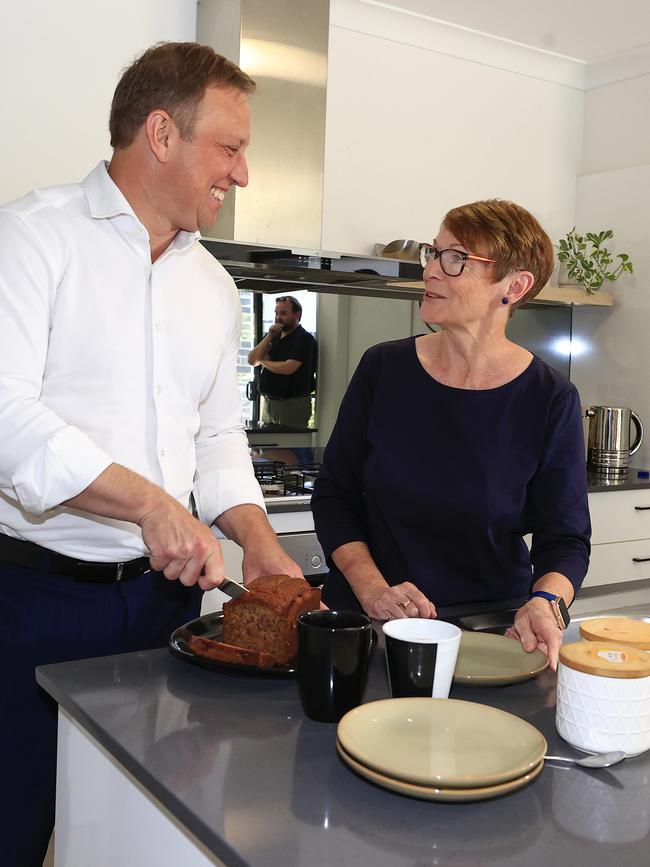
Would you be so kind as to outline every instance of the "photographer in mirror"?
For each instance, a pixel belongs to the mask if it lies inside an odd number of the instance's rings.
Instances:
[[[317,360],[316,339],[301,325],[302,305],[293,295],[276,297],[275,320],[264,337],[248,354],[248,362],[253,366],[261,366],[262,370],[259,379],[259,389],[261,397],[261,421],[264,426],[279,426],[301,429],[307,429],[311,415],[311,395],[314,391]]]

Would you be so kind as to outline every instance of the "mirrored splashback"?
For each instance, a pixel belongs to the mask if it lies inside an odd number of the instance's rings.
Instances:
[[[318,365],[309,424],[298,428],[287,425],[264,426],[260,415],[255,416],[251,392],[254,397],[254,369],[245,362],[252,342],[268,330],[279,289],[275,288],[272,294],[241,293],[245,313],[242,350],[239,369],[242,404],[250,441],[252,445],[303,446],[326,446],[348,383],[362,355],[368,347],[380,342],[426,333],[428,329],[419,317],[419,306],[417,302],[385,298],[350,297],[308,292],[295,293],[301,300],[305,328],[313,334],[318,346]],[[527,348],[565,376],[570,379],[571,360],[572,306],[527,306],[517,311],[508,324],[507,333],[510,339]],[[262,316],[258,321],[257,337],[253,333],[255,297]]]

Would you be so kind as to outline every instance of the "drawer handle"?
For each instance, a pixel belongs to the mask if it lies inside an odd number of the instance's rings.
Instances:
[[[635,506],[634,509],[638,511],[646,511],[646,510],[650,511],[650,506]]]
[[[643,562],[647,562],[650,561],[650,557],[633,557],[633,562],[639,563]]]

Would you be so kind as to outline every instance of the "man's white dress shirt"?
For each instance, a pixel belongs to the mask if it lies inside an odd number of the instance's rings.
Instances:
[[[59,506],[82,491],[115,461],[159,485],[186,507],[193,492],[200,519],[209,525],[225,510],[243,503],[265,504],[253,472],[242,422],[236,368],[242,313],[235,284],[225,270],[199,243],[197,234],[180,232],[162,256],[152,265],[148,234],[101,162],[82,183],[36,191],[0,209],[0,532],[30,540],[58,552],[84,560],[125,561],[147,553],[138,526]]]

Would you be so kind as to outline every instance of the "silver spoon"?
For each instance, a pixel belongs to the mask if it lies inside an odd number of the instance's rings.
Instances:
[[[580,758],[574,758],[546,755],[544,760],[566,762],[571,763],[588,768],[606,768],[621,761],[625,758],[626,753],[622,751],[613,751],[605,753],[590,755]]]

